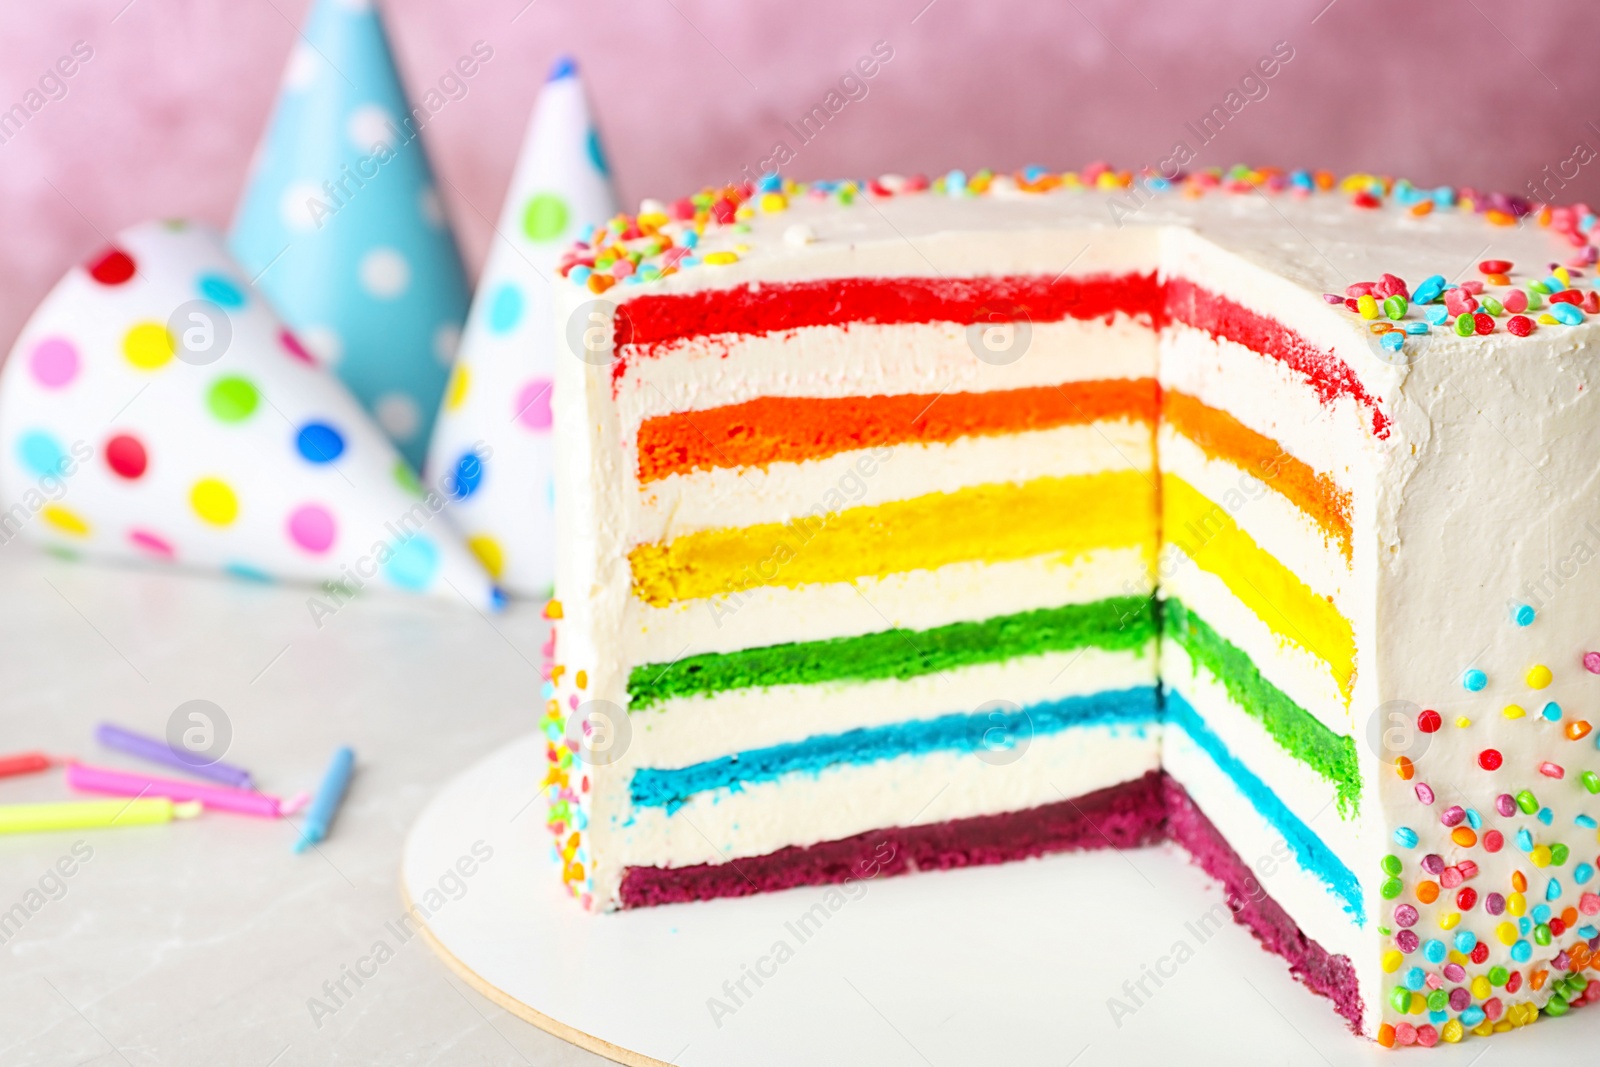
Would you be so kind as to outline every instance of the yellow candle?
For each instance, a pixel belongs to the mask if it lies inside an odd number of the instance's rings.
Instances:
[[[197,801],[175,803],[166,797],[0,806],[0,833],[44,832],[83,828],[145,825],[169,822],[174,819],[192,818],[200,812],[202,805]]]

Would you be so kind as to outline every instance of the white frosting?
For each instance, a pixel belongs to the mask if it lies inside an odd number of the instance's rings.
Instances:
[[[1557,914],[1597,885],[1575,886],[1571,873],[1578,862],[1596,863],[1596,831],[1573,824],[1579,814],[1600,819],[1600,800],[1577,782],[1582,770],[1600,772],[1595,733],[1571,742],[1560,731],[1576,719],[1600,726],[1600,678],[1582,668],[1583,654],[1600,648],[1600,418],[1596,412],[1595,346],[1585,330],[1550,330],[1537,350],[1499,338],[1476,344],[1442,339],[1411,367],[1404,393],[1415,401],[1398,410],[1390,476],[1381,481],[1378,597],[1379,639],[1371,654],[1385,701],[1399,701],[1407,718],[1423,707],[1439,711],[1445,724],[1437,734],[1413,734],[1414,779],[1405,782],[1385,765],[1375,780],[1391,825],[1411,827],[1421,837],[1415,849],[1390,848],[1408,862],[1406,882],[1413,885],[1416,858],[1436,852],[1449,864],[1468,857],[1481,867],[1472,887],[1509,894],[1513,869],[1529,877],[1528,907],[1542,903],[1548,878],[1559,878],[1565,891],[1551,906]],[[1453,845],[1440,816],[1452,804],[1475,808],[1508,839],[1498,854]],[[1491,933],[1493,924],[1480,904],[1469,917],[1491,950],[1488,963],[1525,970],[1549,960],[1574,938],[1569,932],[1547,948],[1533,945],[1532,964],[1517,965]],[[1574,856],[1562,867],[1535,868],[1513,842],[1515,828],[1528,828],[1537,844],[1566,843]],[[1502,819],[1495,814],[1495,796],[1527,788],[1553,813],[1549,827],[1529,816]],[[1451,890],[1430,906],[1404,896],[1422,914],[1415,928],[1421,937],[1437,936],[1437,915],[1453,908]],[[1537,663],[1550,667],[1555,681],[1542,691],[1527,685],[1525,672]],[[1537,606],[1537,619],[1525,629],[1511,623],[1511,610],[1519,602]],[[1461,676],[1469,667],[1485,671],[1489,684],[1477,694],[1464,688]],[[1494,773],[1479,768],[1476,756],[1487,747],[1501,752],[1504,764]],[[1551,700],[1563,708],[1560,725],[1538,717]],[[1438,797],[1432,805],[1420,804],[1414,788],[1428,782]],[[1558,781],[1538,772],[1545,760],[1561,765],[1566,776]],[[1506,719],[1502,709],[1510,703],[1526,708],[1526,718]],[[1526,987],[1510,1000],[1544,1000],[1550,990],[1530,994]],[[1588,915],[1579,922],[1600,925],[1600,917]]]

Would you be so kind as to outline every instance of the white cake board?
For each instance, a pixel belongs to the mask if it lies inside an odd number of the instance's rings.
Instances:
[[[625,1064],[673,1063],[691,1067],[845,1064],[1127,1066],[1166,1061],[1177,1052],[1183,1064],[1390,1064],[1389,1053],[1350,1034],[1327,1002],[1292,979],[1282,959],[1264,952],[1246,930],[1230,922],[1202,942],[1190,929],[1220,898],[1220,889],[1172,845],[1121,852],[1105,849],[1013,864],[872,880],[830,912],[825,887],[603,915],[587,914],[561,887],[537,785],[545,761],[543,740],[535,735],[495,752],[442,790],[412,828],[403,858],[402,887],[408,901],[420,901],[445,878],[446,903],[428,918],[423,932],[450,968],[507,1011],[580,1046]],[[1466,1066],[1488,1051],[1490,1064],[1591,1054],[1600,1011],[1590,1008],[1513,1033],[1418,1052],[1434,1067]],[[1114,1021],[1107,1001],[1181,942],[1194,953],[1171,972],[1134,1013]],[[761,987],[747,977],[740,1004],[726,991],[782,941],[793,951],[783,963],[767,962]],[[469,878],[446,877],[480,840],[494,852]],[[792,928],[818,903],[826,914],[803,941]],[[707,1001],[714,996],[734,1010],[715,1020]]]

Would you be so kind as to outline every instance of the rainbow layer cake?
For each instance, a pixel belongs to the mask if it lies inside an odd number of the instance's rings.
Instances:
[[[555,397],[561,542],[547,706],[549,820],[567,884],[591,909],[614,910],[1171,839],[1219,881],[1235,916],[1361,1033],[1388,1045],[1430,1045],[1508,1029],[1597,999],[1600,755],[1590,723],[1600,709],[1600,428],[1590,213],[1383,180],[1237,170],[1166,181],[1099,170],[726,188],[621,218],[570,253],[557,289],[565,338]]]

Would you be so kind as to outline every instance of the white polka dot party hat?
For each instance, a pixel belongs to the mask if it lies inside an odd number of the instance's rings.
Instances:
[[[556,63],[534,109],[435,430],[426,468],[432,478],[454,474],[466,495],[451,513],[475,554],[508,592],[532,596],[548,596],[554,572],[553,441],[551,434],[550,390],[556,358],[571,355],[558,349],[560,332],[553,321],[551,282],[562,251],[592,225],[602,225],[618,211],[606,162],[574,62],[567,58]],[[479,464],[474,451],[481,442],[492,447],[493,457]]]
[[[424,128],[452,99],[432,87],[416,108],[407,103],[377,10],[366,0],[316,0],[287,66],[280,94],[229,237],[236,258],[322,364],[330,366],[419,470],[469,301],[469,290],[460,255],[446,220],[422,140]],[[444,77],[465,91],[492,49],[483,44],[460,58]]]
[[[424,487],[343,386],[316,364],[300,340],[285,328],[211,229],[177,222],[135,226],[58,283],[30,319],[0,372],[0,545],[20,536],[86,556],[179,564],[260,580],[281,579],[319,583],[307,604],[318,621],[370,589],[387,588],[466,601],[477,608],[498,607],[502,597],[443,516],[458,488],[454,483]]]

